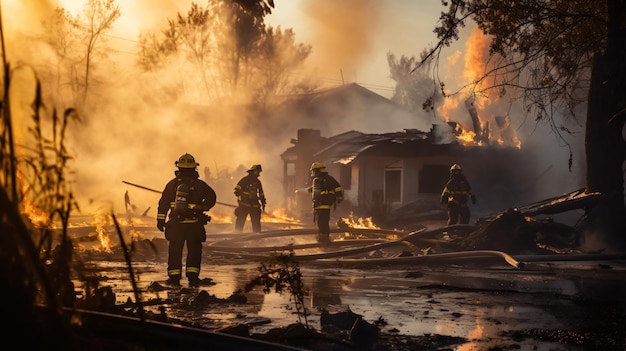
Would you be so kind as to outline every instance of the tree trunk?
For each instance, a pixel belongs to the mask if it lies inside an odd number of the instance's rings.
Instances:
[[[587,249],[611,251],[626,251],[626,208],[624,204],[624,173],[623,169],[625,144],[622,135],[626,112],[626,60],[626,0],[607,0],[609,12],[609,33],[605,52],[596,54],[592,71],[588,105],[586,131],[587,192],[600,192],[611,196],[603,203],[587,208],[583,236]]]

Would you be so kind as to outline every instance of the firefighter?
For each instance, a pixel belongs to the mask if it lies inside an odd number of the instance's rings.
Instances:
[[[327,173],[325,165],[319,162],[315,162],[310,166],[311,177],[313,178],[310,190],[312,193],[312,204],[314,215],[314,221],[318,227],[318,234],[317,241],[321,243],[330,243],[330,229],[329,225],[330,217],[330,210],[343,201],[343,189],[337,180]]]
[[[447,204],[448,216],[448,225],[458,224],[468,224],[470,219],[470,210],[468,204],[468,195],[473,203],[471,204],[476,204],[476,197],[470,185],[462,171],[461,165],[453,164],[450,169],[450,177],[442,192],[440,200],[440,204]]]
[[[210,217],[204,213],[216,205],[216,193],[209,185],[199,178],[197,170],[198,164],[192,155],[184,152],[174,164],[179,168],[175,172],[175,177],[166,184],[158,204],[157,227],[160,231],[165,232],[165,236],[169,243],[168,262],[168,277],[167,284],[179,287],[182,274],[183,246],[187,245],[186,270],[186,276],[190,286],[198,287],[200,283],[199,275],[200,271],[202,254],[202,244],[206,239],[205,225],[210,221]],[[169,211],[169,220],[165,221]]]
[[[240,179],[234,189],[234,193],[236,197],[238,205],[234,212],[236,217],[235,228],[235,232],[242,232],[246,220],[249,215],[253,233],[261,233],[261,213],[265,211],[266,201],[261,181],[258,179],[263,167],[259,164],[253,164],[247,171],[247,175]]]

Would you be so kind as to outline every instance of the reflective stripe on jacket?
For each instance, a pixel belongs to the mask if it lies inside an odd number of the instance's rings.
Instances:
[[[234,188],[234,193],[236,197],[238,204],[241,206],[256,208],[260,208],[261,206],[265,206],[266,201],[261,181],[255,176],[251,174],[249,174],[240,180]]]
[[[343,190],[338,181],[326,172],[322,172],[313,179],[312,192],[313,209],[330,209],[339,199],[339,201],[343,200]]]
[[[199,222],[202,212],[207,211],[214,207],[216,203],[216,193],[209,185],[200,179],[196,170],[186,171],[187,172],[175,171],[176,177],[172,179],[167,183],[159,201],[158,206],[157,220],[165,220],[169,212],[169,219],[177,221],[181,223],[195,223]],[[180,217],[173,212],[176,202],[176,188],[183,182],[189,183],[191,189],[187,205],[189,212],[187,215]]]
[[[454,202],[463,205],[467,204],[468,196],[473,196],[474,193],[469,183],[466,178],[463,174],[452,174],[442,192],[441,197],[441,202]]]

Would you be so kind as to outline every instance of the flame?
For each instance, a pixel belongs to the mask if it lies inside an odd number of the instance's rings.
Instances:
[[[466,43],[466,52],[464,61],[465,67],[463,74],[464,79],[473,83],[480,89],[494,82],[492,81],[478,81],[487,71],[491,67],[488,67],[490,38],[484,34],[477,26],[472,31]],[[477,108],[481,108],[484,107],[479,100]]]
[[[455,131],[456,136],[457,134],[457,139],[466,145],[471,144],[477,144],[476,139],[476,133],[472,131],[469,131],[464,129],[459,125],[457,125],[457,127]]]
[[[17,172],[17,179],[20,186],[22,201],[22,206],[21,213],[27,216],[32,225],[37,228],[47,228],[54,229],[55,227],[53,223],[51,222],[49,214],[44,210],[40,208],[34,203],[30,200],[28,195],[30,191],[26,181],[25,182],[24,177],[21,172]]]
[[[353,212],[351,212],[347,218],[343,217],[339,218],[341,222],[351,228],[372,229],[379,229],[381,228],[373,223],[372,217],[368,217],[364,218],[360,217],[355,219]]]
[[[485,74],[495,69],[489,54],[489,47],[491,38],[475,27],[472,31],[465,45],[465,52],[463,60],[455,60],[450,63],[462,62],[463,66],[462,78],[465,80],[461,83],[464,87],[458,95],[446,90],[447,97],[437,112],[448,122],[457,122],[454,132],[457,139],[461,144],[469,146],[499,145],[521,148],[521,144],[514,129],[510,127],[510,118],[507,113],[509,108],[508,100],[498,94],[487,94],[489,88],[497,85],[498,79],[495,74],[485,78]],[[466,130],[460,126],[459,121],[466,120],[469,115],[472,119],[475,131]],[[465,86],[468,81],[469,85]]]
[[[210,214],[211,218],[211,223],[232,224],[233,222],[233,218],[230,216],[222,216],[212,213]]]
[[[286,210],[283,208],[279,208],[274,210],[268,215],[262,216],[262,222],[275,223],[289,223],[298,224],[302,223],[299,220],[289,216],[286,214]]]
[[[25,197],[23,199],[23,206],[22,213],[26,215],[34,227],[39,228],[49,228],[54,229],[55,227],[51,222],[47,213],[32,203]]]
[[[102,212],[99,211],[95,213],[94,220],[94,224],[96,228],[97,237],[100,243],[101,247],[94,250],[110,253],[112,252],[111,247],[111,240],[109,236],[108,232],[105,227],[108,221],[108,215],[106,215]]]

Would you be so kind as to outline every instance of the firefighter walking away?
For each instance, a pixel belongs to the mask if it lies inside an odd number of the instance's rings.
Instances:
[[[261,181],[258,179],[263,167],[259,164],[254,164],[247,171],[248,174],[241,179],[234,188],[234,193],[237,199],[238,206],[234,212],[236,217],[235,224],[235,232],[242,232],[246,220],[249,215],[253,233],[261,233],[261,212],[265,211],[266,201]]]
[[[460,224],[468,224],[470,219],[470,210],[468,204],[468,196],[474,205],[476,202],[476,197],[468,181],[463,173],[460,165],[455,164],[450,167],[450,177],[445,186],[442,192],[440,200],[440,204],[447,204],[448,218],[447,225]]]
[[[197,287],[201,282],[199,277],[202,257],[202,246],[206,239],[205,225],[210,221],[210,216],[204,214],[216,205],[216,193],[209,185],[199,178],[197,170],[198,164],[192,155],[185,153],[175,161],[175,177],[166,184],[158,204],[157,227],[160,231],[165,232],[165,236],[169,243],[168,260],[168,266],[167,270],[168,276],[167,284],[179,287],[183,269],[182,263],[183,257],[183,249],[186,243],[187,253],[185,268],[185,272],[190,286]]]

